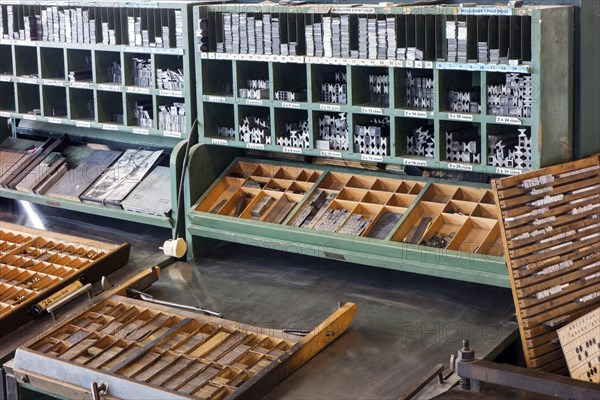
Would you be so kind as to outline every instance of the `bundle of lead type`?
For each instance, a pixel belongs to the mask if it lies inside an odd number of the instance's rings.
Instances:
[[[435,142],[434,137],[434,124],[422,125],[412,130],[411,135],[407,136],[407,154],[410,155],[421,156],[430,158],[434,157]]]
[[[217,127],[217,135],[219,136],[226,137],[231,139],[235,139],[236,133],[235,129],[231,127]]]
[[[447,60],[447,61],[465,63],[467,62],[467,26],[466,21],[446,21]]]
[[[209,52],[209,36],[211,20],[204,18],[199,18],[198,21],[197,28],[195,32],[196,44],[197,50],[200,52]]]
[[[153,124],[152,111],[153,105],[151,100],[147,101],[134,101],[134,120],[136,125],[141,127],[145,127],[152,128]]]
[[[354,152],[363,154],[378,155],[382,156],[389,155],[389,148],[388,143],[390,132],[390,121],[389,117],[384,117],[380,118],[374,118],[367,124],[359,124],[355,125],[354,134]]]
[[[505,77],[505,83],[496,85],[488,85],[487,90],[487,96],[488,114],[517,117],[531,117],[532,107],[532,76],[515,73],[507,73]]]
[[[132,64],[133,80],[134,86],[143,87],[152,87],[152,66],[150,58],[145,59],[139,58],[132,58]]]
[[[326,114],[319,118],[319,136],[320,140],[317,140],[317,149],[324,150],[349,150],[349,128],[346,113],[340,113],[338,114]]]
[[[319,84],[320,92],[319,101],[328,103],[347,104],[347,94],[346,73],[342,71],[337,72],[327,72],[319,73]]]
[[[277,145],[281,146],[299,148],[310,148],[309,125],[308,120],[302,120],[295,122],[285,123],[285,132],[282,136],[276,137]]]
[[[464,127],[446,131],[446,161],[453,161],[475,163],[481,162],[481,156],[480,149],[481,145],[479,132],[478,128],[470,126]]]
[[[111,65],[112,66],[108,67],[108,72],[109,82],[114,83],[121,84],[122,82],[122,73],[121,66],[119,61],[112,61]]]
[[[174,103],[171,105],[159,106],[158,119],[158,129],[165,131],[184,132],[186,126],[185,103]]]
[[[268,116],[264,117],[256,116],[245,116],[242,120],[239,128],[240,140],[247,143],[266,144],[271,144],[271,136],[270,121]]]
[[[433,110],[434,98],[434,90],[433,75],[431,71],[408,70],[406,73],[406,107],[429,110]]]
[[[246,99],[269,99],[269,79],[247,79],[247,88],[239,88],[239,97]]]
[[[530,133],[528,128],[518,128],[495,134],[488,134],[488,165],[502,167],[525,169],[531,169],[531,156],[532,150]]]
[[[387,107],[389,104],[389,95],[390,91],[389,84],[389,74],[384,74],[382,75],[369,75],[370,103]]]
[[[281,42],[279,17],[266,13],[262,14],[246,13],[222,13],[223,41],[216,42],[216,52],[227,53],[278,55],[297,55],[297,41],[290,41],[286,43]],[[207,51],[203,47],[199,47],[199,51]],[[197,33],[197,38],[201,36]]]
[[[307,97],[306,94],[306,90],[299,90],[295,91],[275,91],[275,100],[281,101],[294,102],[301,102],[306,101]]]
[[[157,69],[156,74],[157,88],[160,89],[182,91],[184,90],[184,77],[182,69]]]
[[[480,87],[474,87],[463,90],[449,90],[447,99],[448,103],[448,111],[456,112],[471,113],[476,114],[481,113],[480,94]]]

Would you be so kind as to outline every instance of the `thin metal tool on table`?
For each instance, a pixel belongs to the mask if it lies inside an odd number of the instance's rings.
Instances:
[[[222,314],[217,312],[205,309],[198,307],[181,304],[160,300],[155,299],[153,296],[144,293],[136,289],[128,288],[128,292],[132,293],[139,296],[141,300],[156,304],[181,308],[203,313],[209,315],[221,318],[223,318]]]

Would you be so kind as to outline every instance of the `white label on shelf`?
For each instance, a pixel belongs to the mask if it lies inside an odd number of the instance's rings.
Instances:
[[[119,129],[118,125],[110,124],[103,124],[101,128],[104,130],[117,131]]]
[[[48,120],[49,123],[58,124],[62,124],[62,119],[60,118],[49,117]]]
[[[65,86],[65,82],[64,81],[52,80],[43,80],[43,84],[47,86],[56,86],[60,87]]]
[[[207,101],[211,102],[224,103],[226,102],[226,98],[222,96],[207,96]]]
[[[406,165],[422,167],[427,167],[428,165],[427,161],[426,160],[408,159],[403,159],[403,164]]]
[[[98,90],[105,90],[111,92],[117,92],[122,89],[121,88],[119,85],[98,85]]]
[[[211,140],[211,144],[220,145],[228,146],[228,141],[224,139],[218,139],[212,138]]]
[[[399,60],[395,62],[395,66],[398,67],[404,67],[404,62]]]
[[[326,157],[341,158],[342,156],[343,155],[339,152],[337,152],[324,150],[320,152],[320,154],[321,156]]]
[[[173,131],[163,131],[163,136],[167,137],[180,138],[181,138],[182,134],[181,132]]]
[[[340,111],[341,109],[342,108],[338,105],[328,104],[320,104],[319,108],[322,110],[331,111]]]
[[[473,121],[473,115],[469,114],[452,113],[448,113],[448,118],[452,120],[467,121]]]
[[[145,94],[150,94],[150,90],[149,88],[139,87],[130,86],[126,87],[126,93]]]
[[[182,91],[174,90],[166,90],[162,89],[160,90],[159,91],[159,95],[164,96],[170,96],[179,97],[183,97],[183,93]]]
[[[258,105],[262,106],[263,105],[263,101],[261,100],[249,99],[245,99],[245,104],[250,105]]]
[[[264,150],[264,144],[252,143],[247,143],[246,146],[246,148],[251,149]]]
[[[31,84],[36,84],[38,83],[37,79],[33,78],[21,78],[18,80],[22,83]]]
[[[90,128],[91,127],[91,123],[86,121],[76,121],[76,127]]]
[[[361,160],[364,161],[379,162],[383,162],[383,156],[377,155],[362,154],[361,156]]]
[[[371,107],[361,107],[361,112],[364,113],[370,114],[383,115],[383,111],[381,108]]]
[[[0,82],[9,82],[11,81],[11,77],[9,76],[3,75],[1,76],[0,77]]]
[[[282,101],[282,106],[286,108],[296,109],[300,109],[300,105],[299,103],[283,102]]]
[[[448,168],[451,169],[466,171],[473,171],[473,167],[472,165],[468,165],[457,163],[448,163]]]
[[[515,125],[521,125],[522,121],[518,118],[514,117],[502,116],[496,116],[496,123],[510,124]]]
[[[137,128],[133,128],[132,131],[135,134],[145,135],[149,135],[149,130],[147,129]]]
[[[418,60],[414,62],[415,68],[423,68],[423,61]]]
[[[501,167],[497,167],[496,170],[496,174],[507,175],[517,175],[522,173],[523,172],[521,169],[511,168]]]
[[[405,110],[404,111],[404,116],[406,117],[423,118],[427,118],[427,112],[425,111]]]
[[[23,117],[23,119],[35,121],[37,120],[37,116],[35,115],[28,114],[24,114]]]
[[[70,85],[70,87],[75,88],[85,89],[89,89],[91,88],[90,83],[84,82],[71,82]]]
[[[508,16],[513,14],[513,9],[508,7],[459,7],[458,11],[459,15],[497,15]]]
[[[301,148],[291,147],[283,147],[283,152],[286,153],[297,154],[301,154],[303,153]]]
[[[375,8],[373,7],[332,7],[331,12],[341,14],[374,14],[375,12]]]
[[[202,59],[206,59],[209,58],[209,53],[201,52],[200,54],[200,58]],[[213,59],[214,57],[214,56],[211,52],[210,55],[213,55]],[[200,47],[199,45],[198,47]]]
[[[433,68],[433,62],[431,61],[425,61],[424,66],[426,67],[424,68],[429,68],[429,69]]]
[[[414,62],[410,60],[406,60],[408,61],[405,61],[405,64],[407,68],[412,68],[414,64]]]
[[[1,112],[0,113],[0,117],[8,118],[12,115],[8,112],[3,112],[5,111]]]

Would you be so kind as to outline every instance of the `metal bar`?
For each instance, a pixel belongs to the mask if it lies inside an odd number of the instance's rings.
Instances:
[[[441,363],[431,369],[427,374],[423,375],[421,379],[415,382],[411,388],[402,395],[400,396],[400,400],[410,400],[429,384],[429,382],[437,376],[440,384],[444,383],[443,371],[444,367]]]
[[[499,364],[482,360],[473,360],[475,361],[465,362],[458,361],[456,365],[456,373],[462,378],[470,379],[504,386],[536,393],[557,398],[567,398],[573,400],[583,400],[597,398],[599,392],[598,385],[594,383],[576,380],[571,378],[541,371],[537,371],[520,367],[504,364]]]

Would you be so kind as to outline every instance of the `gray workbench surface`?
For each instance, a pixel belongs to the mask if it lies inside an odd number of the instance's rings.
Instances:
[[[160,281],[148,291],[154,298],[204,307],[222,312],[227,319],[264,327],[311,329],[330,314],[341,300],[357,303],[357,315],[349,331],[272,391],[266,398],[271,399],[397,399],[414,382],[438,363],[448,364],[449,355],[459,349],[462,338],[470,338],[477,357],[483,357],[504,343],[515,338],[517,325],[510,320],[514,313],[510,290],[350,264],[240,245],[228,244],[208,253],[206,257],[189,262],[178,262],[163,270]],[[127,275],[158,262],[164,258],[158,248],[169,235],[167,230],[137,225],[41,206],[31,205],[47,229],[117,242],[127,240],[133,245],[130,263],[109,278],[116,284]],[[0,220],[33,226],[20,203],[0,199]],[[0,348],[4,355],[8,348],[26,340],[51,322],[49,317],[40,323],[28,326],[1,341]]]

